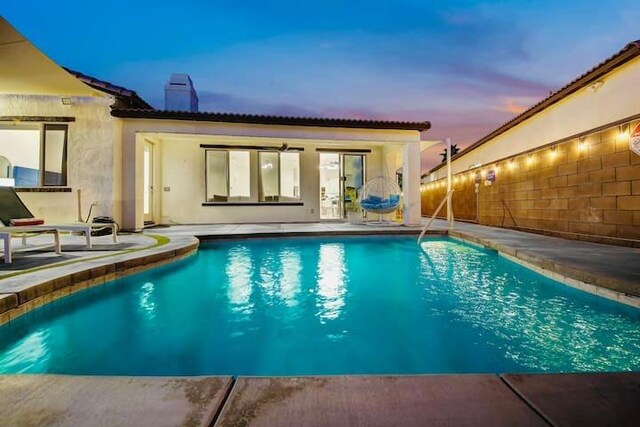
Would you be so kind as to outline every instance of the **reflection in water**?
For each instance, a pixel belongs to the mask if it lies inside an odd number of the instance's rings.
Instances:
[[[298,302],[296,298],[300,290],[301,284],[301,277],[302,265],[299,251],[290,249],[284,249],[280,255],[280,259],[282,271],[282,276],[280,286],[280,295],[286,305],[291,306],[295,306]]]
[[[318,265],[318,300],[317,304],[321,309],[318,314],[322,320],[329,320],[338,318],[344,305],[345,283],[345,268],[344,249],[342,244],[321,244]]]
[[[455,315],[459,321],[484,331],[483,335],[496,337],[504,357],[527,369],[544,371],[549,370],[556,371],[561,367],[571,366],[575,371],[602,371],[619,369],[628,370],[640,364],[640,356],[629,350],[629,342],[640,342],[640,333],[625,335],[623,325],[627,320],[624,315],[608,315],[606,321],[594,322],[594,311],[579,300],[556,293],[551,293],[545,287],[562,286],[540,277],[540,283],[533,285],[522,280],[521,276],[515,273],[520,268],[503,259],[489,263],[490,253],[452,242],[435,242],[422,245],[425,252],[422,257],[423,279],[436,280],[439,285],[429,290],[443,297],[456,296],[455,304],[449,306],[449,312]],[[606,349],[602,345],[603,340],[610,343]]]
[[[14,373],[28,372],[32,365],[37,365],[41,372],[46,372],[48,367],[51,356],[48,344],[49,334],[47,330],[37,330],[16,343],[14,347],[9,351],[0,355],[0,366],[9,366],[13,365],[17,368]]]
[[[153,294],[154,289],[154,285],[152,282],[148,282],[141,286],[141,293],[139,299],[139,306],[145,313],[150,320],[155,317],[155,311],[156,305]]]
[[[233,305],[232,310],[244,311],[248,313],[251,312],[252,306],[250,302],[252,291],[252,286],[251,279],[253,267],[250,251],[245,247],[237,247],[230,251],[229,250],[228,261],[226,264],[226,274],[229,280],[229,285],[227,288],[227,295],[230,302]]]

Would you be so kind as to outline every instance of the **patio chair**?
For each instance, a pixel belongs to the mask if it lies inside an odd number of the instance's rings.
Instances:
[[[21,228],[20,232],[23,233],[41,234],[46,233],[52,233],[54,236],[54,244],[53,246],[56,254],[61,254],[60,238],[58,229],[49,227],[31,227],[25,226]],[[12,232],[0,231],[0,239],[3,243],[2,245],[4,252],[4,263],[8,264],[12,263],[12,259],[13,249],[11,240]],[[4,227],[8,229],[13,227]]]
[[[113,242],[117,243],[117,224],[99,224],[79,223],[55,225],[44,225],[44,221],[36,219],[19,197],[12,187],[0,187],[0,220],[5,226],[0,228],[0,232],[6,232],[14,234],[22,233],[23,244],[26,244],[26,239],[30,233],[32,233],[39,228],[45,228],[49,229],[54,228],[60,231],[65,231],[81,233],[85,236],[87,249],[92,249],[91,234],[92,230],[109,228],[112,230]],[[27,227],[31,230],[27,232]]]

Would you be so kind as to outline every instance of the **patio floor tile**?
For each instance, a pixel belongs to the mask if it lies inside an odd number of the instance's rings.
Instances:
[[[43,375],[0,376],[0,400],[3,408],[0,415],[0,425],[15,426],[22,425],[45,426],[118,426],[122,425],[139,426],[209,426],[231,383],[231,377],[154,377],[98,377]]]
[[[522,375],[510,374],[502,376],[520,395],[554,425],[563,426],[640,426],[640,373],[594,373],[592,374],[540,374]]]
[[[530,426],[546,425],[543,420],[522,401],[495,375],[449,375],[445,376],[363,376],[263,378],[243,377],[238,379],[215,426],[380,426],[453,425]]]

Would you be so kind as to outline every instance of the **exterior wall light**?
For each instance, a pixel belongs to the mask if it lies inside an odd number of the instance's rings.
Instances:
[[[528,165],[532,165],[534,161],[533,155],[531,154],[529,154],[527,159],[527,163]]]
[[[552,160],[557,156],[557,151],[558,151],[557,147],[552,147],[554,148],[551,148],[549,155]]]
[[[510,171],[511,170],[515,167],[515,163],[514,159],[512,159],[508,162],[507,167]]]
[[[73,104],[73,99],[69,97],[61,97],[61,101],[62,105],[68,106],[72,106]]]

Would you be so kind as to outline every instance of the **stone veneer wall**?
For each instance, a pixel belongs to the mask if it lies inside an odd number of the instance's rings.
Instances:
[[[569,140],[554,144],[467,172],[454,176],[453,210],[456,219],[476,220],[476,195],[474,189],[474,175],[478,172],[484,174],[491,169],[497,172],[495,182],[490,186],[481,183],[477,197],[479,208],[479,223],[494,226],[525,229],[577,238],[588,236],[629,239],[640,239],[640,157],[630,150],[628,136],[619,138],[620,130],[628,132],[638,123],[634,122],[621,128],[617,126],[579,138]],[[422,211],[424,216],[431,215],[446,193],[446,179],[422,185]],[[439,216],[444,217],[447,209],[443,209]]]

